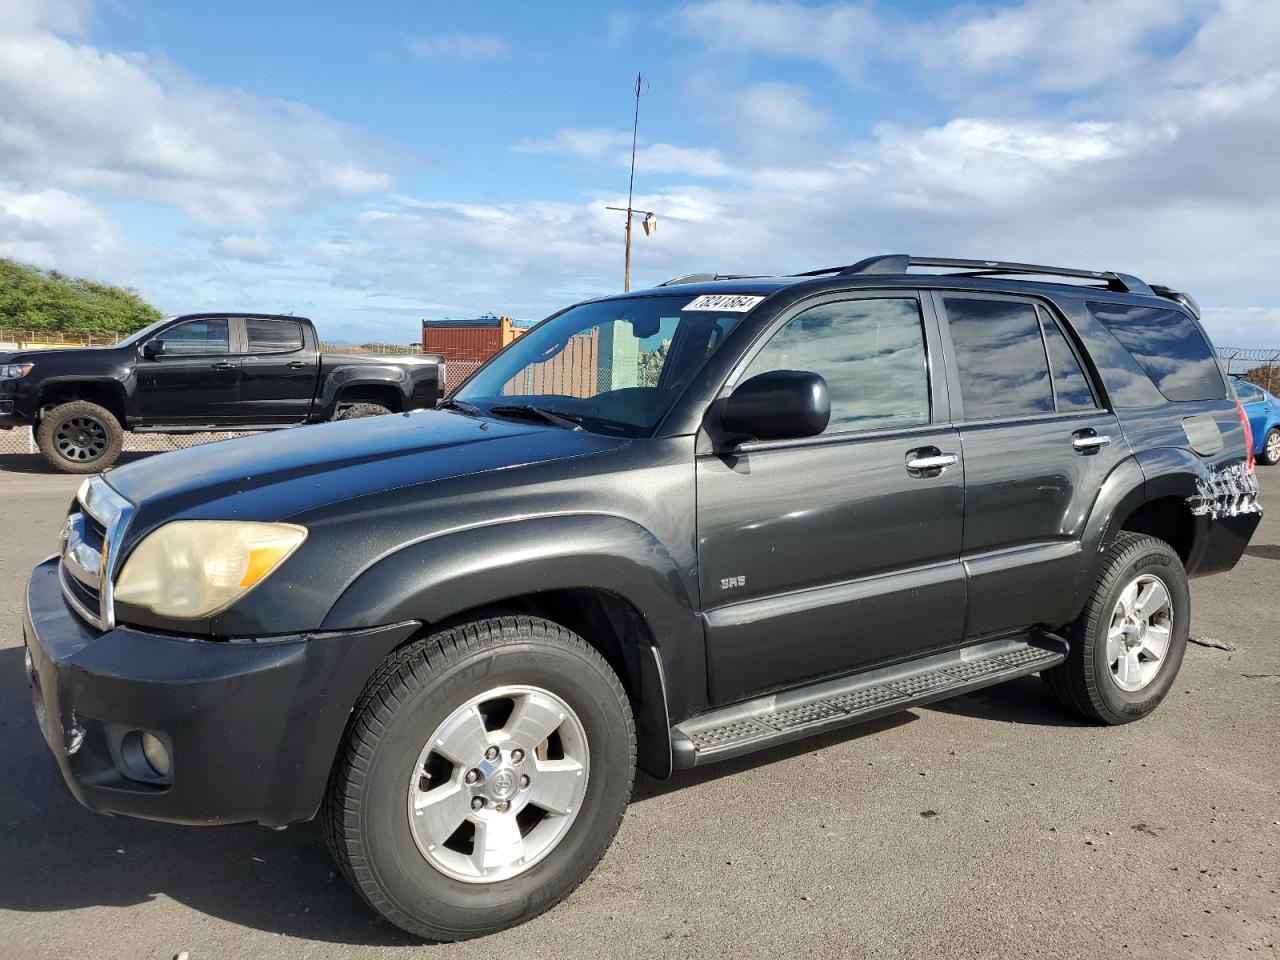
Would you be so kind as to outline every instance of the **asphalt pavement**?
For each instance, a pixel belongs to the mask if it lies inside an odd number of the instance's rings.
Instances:
[[[580,958],[663,957],[1160,958],[1278,956],[1280,918],[1280,468],[1261,468],[1265,504],[1275,504],[1241,564],[1230,574],[1194,581],[1192,635],[1235,648],[1191,644],[1175,689],[1154,716],[1120,729],[1089,726],[1053,704],[1035,677],[660,782],[641,776],[618,838],[596,872],[563,905],[524,926],[471,943],[432,946],[415,943],[373,915],[334,872],[315,824],[275,832],[253,826],[190,828],[104,817],[82,810],[68,794],[38,733],[22,668],[21,596],[30,567],[54,550],[57,530],[79,480],[47,472],[37,457],[0,455],[0,958],[212,958]]]

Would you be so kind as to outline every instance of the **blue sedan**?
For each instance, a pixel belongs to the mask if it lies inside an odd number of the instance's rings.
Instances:
[[[1280,463],[1280,399],[1255,384],[1233,377],[1231,381],[1251,426],[1256,457],[1262,463],[1269,465]]]

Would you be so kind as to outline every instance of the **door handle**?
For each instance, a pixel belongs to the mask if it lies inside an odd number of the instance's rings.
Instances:
[[[212,368],[218,370],[234,370],[236,365],[228,361],[219,361],[212,364]]]
[[[292,361],[288,363],[288,367],[295,369],[304,367],[309,365],[303,361]]]
[[[911,471],[919,471],[942,470],[959,462],[959,456],[951,453],[939,453],[914,457],[906,462],[907,469]]]
[[[1078,451],[1085,452],[1096,450],[1111,443],[1111,437],[1107,435],[1089,434],[1091,435],[1080,435],[1073,437],[1072,444],[1073,448]]]

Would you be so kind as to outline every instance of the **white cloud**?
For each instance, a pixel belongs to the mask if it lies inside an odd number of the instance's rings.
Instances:
[[[45,269],[56,268],[71,273],[85,273],[106,278],[119,271],[131,271],[139,266],[141,251],[127,239],[120,225],[101,210],[82,198],[57,189],[28,192],[0,182],[0,255]]]
[[[606,128],[569,128],[558,130],[552,139],[518,141],[512,148],[517,152],[541,154],[562,154],[612,166],[627,166],[630,161],[631,133]],[[654,173],[698,177],[725,177],[733,174],[733,170],[716,149],[685,147],[664,143],[655,143],[638,147],[636,154],[636,170]]]
[[[771,2],[767,0],[707,0],[684,8],[676,15],[686,28],[695,33],[712,52],[723,57],[739,57],[752,54],[814,60],[847,77],[859,77],[869,62],[878,57],[877,49],[883,44],[881,21],[867,4],[830,3],[815,7],[792,2]]]
[[[508,53],[508,46],[502,38],[490,35],[456,33],[408,38],[406,44],[409,51],[416,59],[427,61],[449,61],[457,63],[473,63],[497,59]]]
[[[0,177],[35,187],[53,185],[98,196],[139,198],[176,206],[202,223],[260,227],[302,210],[386,187],[390,181],[383,159],[354,131],[300,104],[204,86],[150,57],[112,53],[38,29],[19,30],[12,24],[0,26]]]
[[[215,247],[222,255],[237,260],[256,263],[268,262],[275,257],[275,248],[270,242],[258,235],[232,235],[221,238]]]

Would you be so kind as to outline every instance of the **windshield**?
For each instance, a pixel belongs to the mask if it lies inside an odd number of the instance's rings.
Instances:
[[[138,343],[176,318],[171,316],[155,322],[132,334],[115,345],[118,347],[130,346]]]
[[[683,294],[606,300],[577,306],[536,326],[484,367],[453,398],[489,410],[524,404],[573,418],[589,431],[636,437],[649,435],[710,356],[760,297],[696,298]],[[730,308],[696,309],[716,300],[730,301]]]

